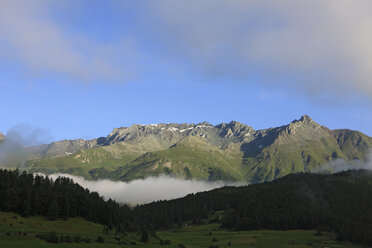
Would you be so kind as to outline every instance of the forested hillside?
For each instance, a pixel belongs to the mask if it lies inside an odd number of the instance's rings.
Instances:
[[[372,216],[369,212],[372,208],[372,172],[363,170],[359,171],[349,171],[331,175],[313,174],[293,174],[271,182],[239,187],[226,187],[207,192],[192,194],[180,199],[155,202],[130,209],[111,200],[106,201],[96,193],[90,192],[66,178],[59,178],[54,181],[44,177],[15,171],[0,170],[0,211],[11,211],[19,213],[24,216],[35,215],[41,215],[51,220],[58,218],[65,219],[76,216],[105,225],[107,230],[114,230],[119,233],[136,230],[147,230],[153,232],[157,230],[172,228],[190,223],[199,224],[209,222],[215,211],[219,211],[222,215],[216,215],[212,221],[220,223],[222,228],[233,230],[254,230],[265,229],[280,230],[317,229],[319,233],[323,231],[336,233],[339,240],[345,240],[364,245],[372,245]]]
[[[372,171],[349,171],[332,175],[308,174],[293,174],[269,183],[240,187],[226,187],[208,192],[193,194],[181,199],[168,201],[162,201],[145,205],[135,209],[134,214],[137,223],[141,223],[154,228],[167,228],[181,223],[186,220],[191,220],[195,223],[200,223],[214,211],[224,210],[223,219],[217,219],[223,227],[242,230],[273,229],[277,230],[310,229],[316,229],[320,231],[327,231],[336,232],[338,240],[348,240],[356,243],[372,245]]]

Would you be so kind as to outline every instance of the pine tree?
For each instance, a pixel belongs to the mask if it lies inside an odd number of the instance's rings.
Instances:
[[[70,216],[70,203],[68,198],[66,196],[64,199],[64,202],[62,210],[61,217],[65,220],[67,220]]]
[[[51,204],[49,206],[47,214],[47,218],[50,220],[55,220],[59,215],[59,211],[57,202],[54,199]]]
[[[22,213],[21,212],[22,217],[28,217],[31,211],[31,206],[29,201],[27,200],[29,199],[25,199],[23,202]]]

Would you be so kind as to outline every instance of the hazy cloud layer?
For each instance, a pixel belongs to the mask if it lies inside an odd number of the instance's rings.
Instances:
[[[215,182],[211,182],[181,179],[165,176],[153,177],[149,177],[145,179],[138,179],[127,183],[125,182],[106,180],[90,181],[81,177],[65,174],[53,174],[48,177],[55,179],[61,176],[70,178],[82,186],[92,191],[96,191],[106,199],[111,198],[119,202],[135,205],[136,204],[147,203],[158,200],[172,199],[186,196],[187,194],[210,190],[221,187],[225,185],[242,185],[238,183],[230,184],[226,182],[219,181]]]
[[[0,56],[6,58],[20,62],[24,65],[35,75],[49,73],[54,73],[80,81],[95,80],[113,80],[122,79],[131,75],[130,63],[133,63],[134,54],[131,42],[123,40],[122,44],[99,44],[87,38],[82,34],[76,35],[70,33],[54,20],[49,12],[56,2],[49,0],[37,0],[33,1],[21,0],[13,0],[0,2]],[[119,55],[123,58],[128,59],[127,63],[123,63],[123,59],[118,59]]]
[[[365,95],[372,97],[372,27],[371,1],[367,0],[352,1],[348,0],[308,0],[304,1],[282,0],[215,0],[185,1],[162,0],[158,1],[144,1],[145,15],[148,21],[146,25],[151,24],[151,34],[163,47],[170,57],[187,61],[206,75],[217,78],[226,77],[248,81],[253,78],[259,83],[287,90],[294,90],[313,98],[319,97]]]

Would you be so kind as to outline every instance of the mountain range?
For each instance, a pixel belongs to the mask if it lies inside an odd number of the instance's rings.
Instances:
[[[331,130],[317,123],[305,114],[299,119],[293,121],[287,125],[260,130],[255,130],[250,126],[235,121],[214,125],[205,122],[197,124],[177,123],[143,125],[139,124],[128,127],[115,128],[108,136],[90,140],[65,140],[39,146],[27,147],[22,147],[20,157],[25,158],[15,166],[21,167],[31,172],[56,173],[66,173],[82,176],[88,179],[98,179],[105,178],[126,181],[164,174],[181,177],[188,179],[196,179],[238,181],[245,181],[253,183],[272,180],[295,172],[309,172],[320,169],[333,171],[325,165],[333,161],[345,160],[352,165],[366,160],[372,146],[372,138],[360,132],[346,129]],[[0,139],[6,140],[5,136],[0,133]]]

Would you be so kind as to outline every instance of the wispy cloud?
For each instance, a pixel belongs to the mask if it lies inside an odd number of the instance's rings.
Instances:
[[[8,130],[6,134],[5,139],[0,142],[0,168],[5,167],[13,167],[22,168],[29,155],[24,147],[39,145],[44,144],[51,142],[52,138],[48,129],[36,128],[26,124],[20,124],[12,127]]]
[[[27,68],[33,74],[40,75],[51,73],[71,78],[78,81],[105,80],[122,80],[132,76],[133,70],[132,66],[135,56],[134,47],[130,39],[125,39],[119,44],[100,44],[92,40],[85,37],[84,34],[75,35],[70,33],[54,20],[49,11],[53,6],[53,1],[47,0],[38,0],[34,1],[20,0],[13,0],[11,1],[1,1],[0,6],[0,56],[9,60],[19,62]]]
[[[187,194],[210,190],[221,187],[225,185],[242,185],[238,183],[231,184],[231,183],[219,181],[215,182],[200,181],[194,180],[188,180],[164,176],[154,177],[150,177],[143,179],[134,180],[128,183],[124,182],[107,180],[90,181],[83,178],[66,174],[53,174],[48,177],[55,179],[61,176],[70,178],[82,186],[92,191],[95,191],[102,195],[107,199],[109,198],[114,199],[119,202],[125,203],[133,205],[147,203],[158,200],[174,199],[188,195]]]
[[[202,0],[192,3],[185,1],[159,0],[161,1],[144,1],[147,7],[145,13],[147,24],[151,23],[151,35],[162,42],[164,50],[170,57],[187,61],[203,74],[214,77],[228,77],[246,81],[251,78],[258,78],[257,82],[269,87],[273,87],[301,93],[313,99],[332,96],[340,97],[362,95],[372,98],[372,29],[371,1],[365,0],[354,1],[344,0],[279,1],[275,0]]]
[[[90,80],[103,81],[123,80],[135,77],[140,69],[142,74],[146,74],[163,61],[170,61],[174,64],[180,63],[196,72],[213,79],[220,78],[256,84],[261,84],[268,88],[300,93],[312,99],[335,97],[340,99],[362,95],[372,98],[372,74],[369,70],[372,66],[372,16],[370,12],[372,2],[368,0],[351,1],[347,0],[314,0],[302,1],[282,0],[203,0],[192,2],[184,0],[135,1],[109,1],[109,4],[116,3],[124,8],[123,15],[127,15],[130,8],[130,22],[126,23],[131,29],[130,38],[124,29],[117,28],[114,32],[123,37],[122,43],[115,41],[103,43],[90,39],[84,30],[79,33],[71,31],[52,17],[51,11],[56,2],[48,0],[27,1],[23,0],[1,1],[0,8],[0,56],[22,63],[32,72],[38,74],[56,73],[82,81]]]
[[[342,159],[336,159],[325,164],[321,165],[317,168],[316,168],[312,171],[313,173],[328,172],[335,173],[354,169],[358,170],[359,169],[363,169],[372,170],[372,153],[370,153],[365,161],[357,160],[350,161],[346,161]]]
[[[10,128],[7,132],[6,137],[14,142],[15,142],[23,146],[34,146],[44,144],[46,144],[52,141],[52,138],[50,133],[49,130],[40,128],[36,128],[26,124],[19,124]]]

